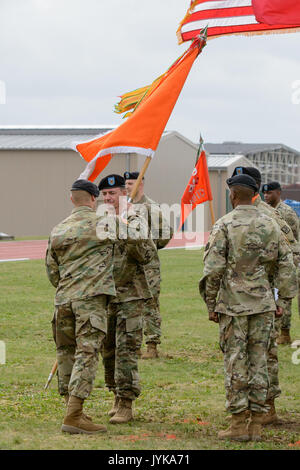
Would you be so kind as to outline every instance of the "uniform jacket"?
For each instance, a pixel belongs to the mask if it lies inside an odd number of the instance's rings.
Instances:
[[[199,285],[200,292],[207,305],[209,312],[217,312],[232,315],[246,315],[274,311],[276,307],[271,282],[274,278],[274,284],[279,290],[277,305],[284,307],[286,300],[294,297],[297,292],[297,279],[291,251],[276,222],[254,206],[246,206],[240,205],[231,212],[218,220],[214,226],[205,249],[204,260],[204,273]]]
[[[84,299],[103,294],[115,296],[116,294],[113,276],[113,242],[109,239],[101,240],[97,237],[96,230],[96,225],[99,221],[95,211],[86,206],[74,208],[70,216],[56,226],[51,233],[48,244],[48,249],[46,255],[46,268],[49,279],[56,289],[55,305],[59,305],[68,303],[72,301]]]

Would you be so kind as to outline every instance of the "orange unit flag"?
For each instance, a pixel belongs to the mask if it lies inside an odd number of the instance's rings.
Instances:
[[[194,210],[196,206],[207,201],[212,201],[213,199],[211,190],[206,157],[205,151],[202,149],[200,156],[194,169],[191,177],[183,195],[181,201],[181,215],[180,224],[178,230],[180,229],[186,220],[190,213]]]
[[[181,91],[192,66],[195,60],[202,50],[206,43],[206,33],[202,36],[199,36],[191,45],[189,49],[182,55],[180,59],[159,82],[150,93],[148,93],[131,116],[118,127],[112,131],[100,137],[84,143],[77,143],[75,148],[88,163],[87,167],[80,177],[94,181],[103,167],[102,158],[98,157],[105,157],[109,161],[114,154],[133,153],[139,154],[148,157],[153,157],[159,143],[160,139]]]

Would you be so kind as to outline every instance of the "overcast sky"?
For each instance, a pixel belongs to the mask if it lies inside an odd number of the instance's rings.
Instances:
[[[0,104],[0,125],[119,125],[122,121],[121,116],[114,113],[113,108],[120,94],[150,83],[168,68],[175,59],[188,47],[189,43],[178,46],[176,35],[178,24],[185,14],[190,0],[0,0],[0,81],[5,82],[6,90],[6,104]],[[206,142],[230,141],[283,143],[300,150],[300,104],[292,104],[293,89],[292,84],[299,79],[298,90],[294,96],[300,101],[300,67],[299,54],[300,33],[251,37],[235,36],[211,40],[195,62],[166,129],[178,131],[193,141],[197,141],[200,130]]]

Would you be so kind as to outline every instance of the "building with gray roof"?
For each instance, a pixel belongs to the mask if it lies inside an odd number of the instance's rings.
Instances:
[[[248,144],[250,143],[234,142],[229,141],[221,143],[208,143],[204,146],[210,154],[217,157],[230,158],[234,155],[244,155],[253,165],[259,169],[262,175],[262,182],[265,183],[272,181],[278,181],[280,184],[285,185],[300,182],[300,175],[299,171],[300,165],[300,152],[283,144],[258,143]]]

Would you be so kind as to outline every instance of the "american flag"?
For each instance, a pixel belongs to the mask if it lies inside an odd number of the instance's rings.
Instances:
[[[194,39],[202,29],[208,26],[207,37],[212,38],[224,35],[237,34],[261,34],[271,32],[292,32],[300,29],[298,24],[294,25],[275,24],[266,24],[258,21],[255,15],[257,0],[195,0],[191,2],[190,7],[177,32],[178,39],[180,43]]]

